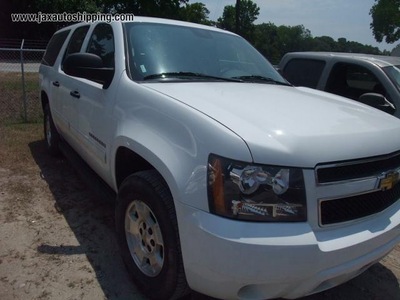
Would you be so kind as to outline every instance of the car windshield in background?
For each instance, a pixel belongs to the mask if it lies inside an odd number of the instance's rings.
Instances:
[[[398,90],[399,89],[400,91],[400,65],[396,66],[392,66],[382,68],[396,86]]]
[[[247,42],[243,38],[227,33],[183,26],[148,23],[125,23],[125,31],[127,35],[127,44],[129,56],[129,68],[132,79],[140,81],[145,80],[166,81],[170,80],[197,81],[232,81],[288,84],[266,59]]]

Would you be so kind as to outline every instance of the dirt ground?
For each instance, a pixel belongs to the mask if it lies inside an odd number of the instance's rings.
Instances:
[[[121,260],[114,232],[114,216],[112,203],[105,202],[79,178],[69,163],[63,158],[53,158],[46,153],[40,124],[0,126],[0,300],[25,299],[145,299],[131,282]],[[400,299],[399,281],[400,277],[400,245],[381,262],[373,266],[359,277],[345,284],[325,292],[304,298],[302,300],[393,299]],[[205,296],[194,294],[187,299],[212,299]]]

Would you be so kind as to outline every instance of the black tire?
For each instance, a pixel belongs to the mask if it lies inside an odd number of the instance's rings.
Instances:
[[[124,262],[137,287],[148,297],[152,299],[178,299],[190,293],[185,277],[180,247],[178,229],[175,209],[172,197],[164,180],[156,171],[144,171],[132,175],[125,179],[120,188],[118,194],[116,210],[116,228],[118,240]],[[130,234],[126,229],[128,223],[134,232]]]
[[[44,109],[44,136],[46,143],[47,149],[50,154],[54,156],[59,156],[60,154],[59,144],[60,142],[60,136],[56,128],[52,118],[50,109],[48,104],[47,104]]]

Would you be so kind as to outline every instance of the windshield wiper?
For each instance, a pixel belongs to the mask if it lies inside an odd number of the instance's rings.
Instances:
[[[200,73],[190,72],[164,72],[162,73],[152,74],[144,77],[143,79],[146,80],[156,79],[173,78],[180,78],[185,79],[190,78],[205,79],[209,79],[223,81],[237,82],[241,82],[243,81],[239,79],[231,78],[219,77]]]
[[[278,84],[279,85],[290,86],[292,85],[286,82],[279,81],[269,77],[265,77],[260,75],[248,75],[246,76],[241,76],[233,77],[234,79],[238,79],[243,81],[252,82],[261,82]]]

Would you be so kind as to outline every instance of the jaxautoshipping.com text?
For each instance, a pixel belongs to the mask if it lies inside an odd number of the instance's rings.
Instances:
[[[11,18],[13,22],[35,22],[39,24],[45,22],[95,22],[100,21],[109,23],[115,21],[133,21],[134,18],[134,14],[125,13],[123,14],[117,14],[95,13],[80,12],[72,13],[46,13],[39,12],[35,13],[15,13],[11,14]]]

